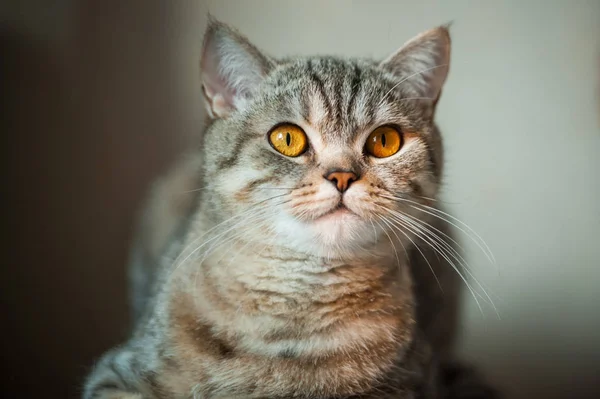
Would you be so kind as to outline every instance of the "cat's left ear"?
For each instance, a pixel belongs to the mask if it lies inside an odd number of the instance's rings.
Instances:
[[[267,74],[275,65],[274,61],[265,55],[253,45],[244,37],[224,24],[209,16],[209,24],[205,34],[200,66],[202,85],[208,112],[211,118],[225,118],[232,112],[243,108],[247,102],[254,95],[257,88]]]
[[[431,99],[437,101],[449,70],[451,42],[448,27],[442,26],[425,32],[406,42],[404,46],[381,63],[381,67],[398,76],[400,80],[404,80],[403,85],[410,86],[417,96]]]

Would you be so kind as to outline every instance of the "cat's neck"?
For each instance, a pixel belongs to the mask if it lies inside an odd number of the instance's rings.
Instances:
[[[210,256],[191,262],[181,272],[174,290],[188,298],[186,307],[221,336],[228,337],[230,344],[244,351],[276,356],[288,353],[307,355],[342,351],[360,345],[394,339],[395,335],[413,321],[413,311],[411,283],[407,267],[398,264],[395,255],[375,255],[377,251],[350,259],[330,259],[309,256],[300,252],[276,247],[259,247],[240,242],[227,248],[213,251]]]

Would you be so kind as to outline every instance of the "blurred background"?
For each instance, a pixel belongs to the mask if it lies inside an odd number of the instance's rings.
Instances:
[[[481,366],[509,398],[600,398],[600,290],[600,26],[600,0],[557,1],[274,1],[5,1],[0,4],[1,116],[3,179],[3,252],[0,284],[3,376],[2,397],[78,398],[83,377],[100,353],[125,338],[128,326],[124,268],[135,212],[150,183],[184,148],[198,140],[204,119],[198,71],[198,59],[207,12],[243,31],[257,45],[273,55],[326,54],[384,57],[420,31],[452,21],[453,50],[450,75],[436,117],[445,137],[447,159],[444,198],[452,212],[483,236],[496,256],[497,266],[491,265],[473,242],[463,242],[477,277],[488,286],[500,317],[487,305],[482,312],[465,292],[460,343],[461,355]]]

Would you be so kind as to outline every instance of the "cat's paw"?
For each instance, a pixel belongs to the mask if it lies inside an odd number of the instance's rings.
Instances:
[[[82,399],[148,399],[151,390],[145,389],[144,380],[140,376],[139,362],[135,362],[137,353],[126,348],[116,348],[103,356],[97,364],[92,372],[88,377],[84,385]]]

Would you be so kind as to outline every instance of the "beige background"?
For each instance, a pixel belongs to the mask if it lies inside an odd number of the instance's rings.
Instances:
[[[126,335],[126,316],[123,270],[133,214],[149,182],[201,130],[202,116],[197,66],[199,49],[207,11],[242,30],[260,47],[275,55],[329,53],[344,55],[384,57],[416,33],[452,20],[453,49],[451,73],[438,109],[438,120],[447,144],[447,178],[443,196],[451,211],[483,235],[497,258],[496,269],[473,243],[465,242],[469,260],[481,281],[489,285],[501,318],[487,305],[481,314],[472,298],[465,296],[460,353],[479,364],[513,398],[569,398],[600,397],[597,378],[600,367],[599,302],[600,171],[600,2],[592,0],[564,1],[471,1],[183,1],[95,2],[89,1],[7,2],[0,8],[3,63],[3,144],[5,216],[7,262],[2,268],[3,359],[8,371],[3,376],[3,391],[14,397],[77,397],[79,380],[96,356]]]

